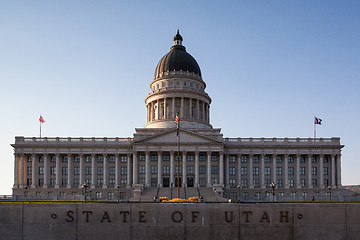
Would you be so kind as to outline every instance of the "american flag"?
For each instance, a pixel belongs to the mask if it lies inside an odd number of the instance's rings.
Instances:
[[[176,116],[175,121],[175,122],[177,126],[177,128],[179,128],[180,118],[179,112]]]
[[[39,120],[41,123],[45,123],[45,121],[41,115],[40,116]]]

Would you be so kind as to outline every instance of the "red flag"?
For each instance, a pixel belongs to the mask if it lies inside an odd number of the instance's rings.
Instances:
[[[41,115],[40,116],[39,120],[41,123],[45,123],[45,121]]]

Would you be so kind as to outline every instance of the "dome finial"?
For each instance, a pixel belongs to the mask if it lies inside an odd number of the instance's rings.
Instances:
[[[179,33],[179,29],[177,29],[177,34],[175,35],[173,41],[174,39],[174,45],[182,45],[183,38],[182,37]]]

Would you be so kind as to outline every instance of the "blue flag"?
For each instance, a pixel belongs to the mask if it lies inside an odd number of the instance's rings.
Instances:
[[[315,117],[315,121],[314,124],[318,124],[321,125],[322,119]]]

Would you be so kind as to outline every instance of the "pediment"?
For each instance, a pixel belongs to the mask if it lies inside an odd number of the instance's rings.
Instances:
[[[218,140],[219,139],[214,139],[200,134],[191,132],[191,130],[186,130],[180,129],[179,132],[180,139],[180,143],[185,144],[223,144],[223,142]],[[169,131],[147,137],[140,139],[134,143],[141,144],[157,144],[161,143],[166,144],[177,144],[178,140],[177,133],[176,129],[174,129]]]

